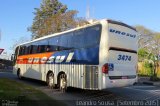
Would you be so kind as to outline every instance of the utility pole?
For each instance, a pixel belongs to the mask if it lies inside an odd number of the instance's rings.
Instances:
[[[86,17],[85,17],[88,22],[91,18],[90,15],[90,0],[86,0],[86,5],[87,3],[86,10]]]
[[[86,20],[90,20],[90,8],[88,4],[86,12]]]
[[[88,4],[86,9],[86,19],[89,23],[92,23],[97,20],[96,19],[93,19],[94,17],[93,17],[94,16],[94,12],[95,12],[94,8],[91,9],[89,3]],[[89,2],[89,1],[88,1]],[[92,10],[92,11],[91,10]]]

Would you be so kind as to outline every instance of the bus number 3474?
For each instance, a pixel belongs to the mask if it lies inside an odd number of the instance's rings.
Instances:
[[[131,61],[131,56],[125,55],[118,55],[117,61],[118,60],[127,61]]]

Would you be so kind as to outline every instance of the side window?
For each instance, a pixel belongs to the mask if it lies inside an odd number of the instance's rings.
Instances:
[[[73,44],[74,47],[72,48],[84,48],[85,43],[84,39],[85,41],[85,35],[86,37],[85,33],[85,30],[83,29],[79,30],[78,30],[74,32],[73,41],[72,40]]]
[[[17,56],[18,51],[18,49],[20,53],[19,45],[17,48],[16,46],[15,52],[15,56]]]
[[[20,55],[25,55],[25,51],[26,47],[24,44],[22,47],[22,54]]]
[[[86,30],[86,35],[85,33],[86,37],[85,35],[85,40],[84,44],[85,42],[85,47],[89,47],[97,45],[99,45],[100,39],[100,35],[101,31],[100,30],[100,26],[98,25],[99,26],[95,25],[97,26],[88,27]]]
[[[49,44],[50,50],[48,51],[58,51],[58,49],[59,37],[51,37],[53,38],[49,38]]]
[[[51,52],[51,46],[49,44],[46,46],[46,50],[44,51],[48,52]]]
[[[73,37],[74,39],[74,34],[75,33],[71,32],[67,34],[68,46],[67,44],[68,49],[75,49],[74,44]]]
[[[48,40],[46,39],[44,40],[42,40],[38,42],[38,51],[39,53],[43,53],[46,52],[46,49],[49,44],[48,45]]]
[[[30,47],[29,49],[30,45],[31,44],[27,44],[26,46],[25,44],[25,53],[23,54],[27,55],[25,54],[30,54]]]
[[[24,55],[26,55],[28,50],[28,45],[24,45]]]
[[[37,53],[38,49],[38,44],[39,43],[35,42],[31,44],[32,48],[31,54],[33,54]]]
[[[20,53],[20,46],[17,46],[15,50],[15,53],[14,58],[12,55],[11,60],[13,61],[13,65],[15,65],[16,64],[17,56],[21,54],[17,54]]]
[[[68,50],[68,36],[66,35],[61,35],[60,38],[58,46],[59,44],[59,50]]]
[[[28,54],[31,54],[32,52],[32,47],[31,43],[28,47]]]
[[[19,55],[22,55],[22,46],[20,46],[19,53]]]

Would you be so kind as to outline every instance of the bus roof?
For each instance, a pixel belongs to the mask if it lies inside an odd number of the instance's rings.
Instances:
[[[103,20],[94,21],[93,23],[87,24],[86,25],[75,28],[61,32],[56,33],[44,36],[44,37],[39,38],[32,40],[28,42],[23,43],[16,46],[19,46],[27,44],[38,41],[48,38],[55,36],[59,36],[58,35],[66,33],[80,29],[81,29],[94,25],[99,24],[103,21],[108,21],[110,23],[121,25],[127,27],[136,31],[136,29],[124,23],[119,21],[115,21],[110,19],[101,19]]]
[[[97,21],[91,24],[87,24],[83,26],[78,27],[68,30],[61,32],[56,33],[44,36],[43,37],[32,40],[18,45],[16,46],[19,46],[27,44],[38,41],[48,38],[60,35],[61,34],[63,34],[73,31],[80,29],[82,29],[90,26],[95,25],[100,23],[100,21]]]
[[[106,20],[110,23],[117,24],[123,26],[124,26],[136,31],[137,30],[133,27],[126,24],[125,23],[112,20]]]

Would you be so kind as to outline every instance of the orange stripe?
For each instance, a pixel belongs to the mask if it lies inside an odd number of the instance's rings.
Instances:
[[[17,61],[16,63],[19,64],[42,64],[40,60],[44,57],[50,58],[49,57],[53,54],[55,53],[53,52],[48,52],[46,53],[32,54],[20,56],[18,56]],[[33,62],[35,58],[39,58],[39,62]],[[29,61],[29,58],[33,58],[33,61],[31,63],[27,61]]]

